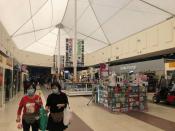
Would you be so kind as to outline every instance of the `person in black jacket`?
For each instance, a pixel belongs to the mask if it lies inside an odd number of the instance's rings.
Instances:
[[[51,83],[51,88],[53,93],[48,96],[46,104],[46,110],[49,111],[50,111],[48,122],[48,127],[47,125],[48,131],[62,131],[68,127],[63,124],[63,114],[64,108],[66,108],[68,103],[68,99],[65,93],[61,92],[61,87],[59,83],[53,83],[52,85]]]

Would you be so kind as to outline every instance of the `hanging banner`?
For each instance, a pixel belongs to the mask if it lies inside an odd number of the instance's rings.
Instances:
[[[57,56],[55,55],[53,55],[53,68],[56,68],[57,66],[57,58],[56,60]]]
[[[60,68],[63,69],[64,67],[64,56],[60,56]]]
[[[83,67],[84,65],[84,40],[80,40],[80,38],[77,43],[77,66],[79,67]]]
[[[72,67],[73,65],[73,39],[69,38],[67,38],[66,41],[66,52],[65,65],[67,67]]]

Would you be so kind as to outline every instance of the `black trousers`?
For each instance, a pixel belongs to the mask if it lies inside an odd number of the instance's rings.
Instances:
[[[30,131],[30,127],[32,127],[32,131],[38,131],[39,129],[39,125],[37,120],[35,123],[31,124],[26,123],[26,121],[24,120],[22,120],[23,127],[23,131]]]

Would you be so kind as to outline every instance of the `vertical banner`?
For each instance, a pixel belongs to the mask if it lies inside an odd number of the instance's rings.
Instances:
[[[64,56],[60,56],[60,69],[63,69],[64,67]]]
[[[56,66],[56,64],[55,57],[57,56],[53,55],[53,68],[57,67]]]
[[[72,67],[73,65],[73,39],[70,38],[66,38],[66,52],[65,65],[67,67]]]
[[[77,43],[77,66],[79,67],[83,67],[84,65],[84,40],[80,40],[80,38]]]

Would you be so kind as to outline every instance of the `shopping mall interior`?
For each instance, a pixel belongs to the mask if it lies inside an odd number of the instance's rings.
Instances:
[[[16,131],[20,130],[27,131],[28,124],[32,131],[46,130],[51,131],[153,131],[175,131],[175,26],[175,0],[71,0],[0,0],[0,131]],[[31,116],[37,114],[29,123],[27,116]],[[54,92],[56,87],[61,87],[61,91]],[[52,103],[50,96],[55,96]],[[65,95],[66,100],[60,95]],[[39,97],[41,104],[38,104]],[[29,109],[29,105],[34,107]],[[59,115],[52,116],[54,113]],[[56,117],[57,122],[53,121]],[[35,92],[31,93],[33,88]],[[23,115],[20,114],[23,109]],[[37,101],[34,100],[36,95]]]

